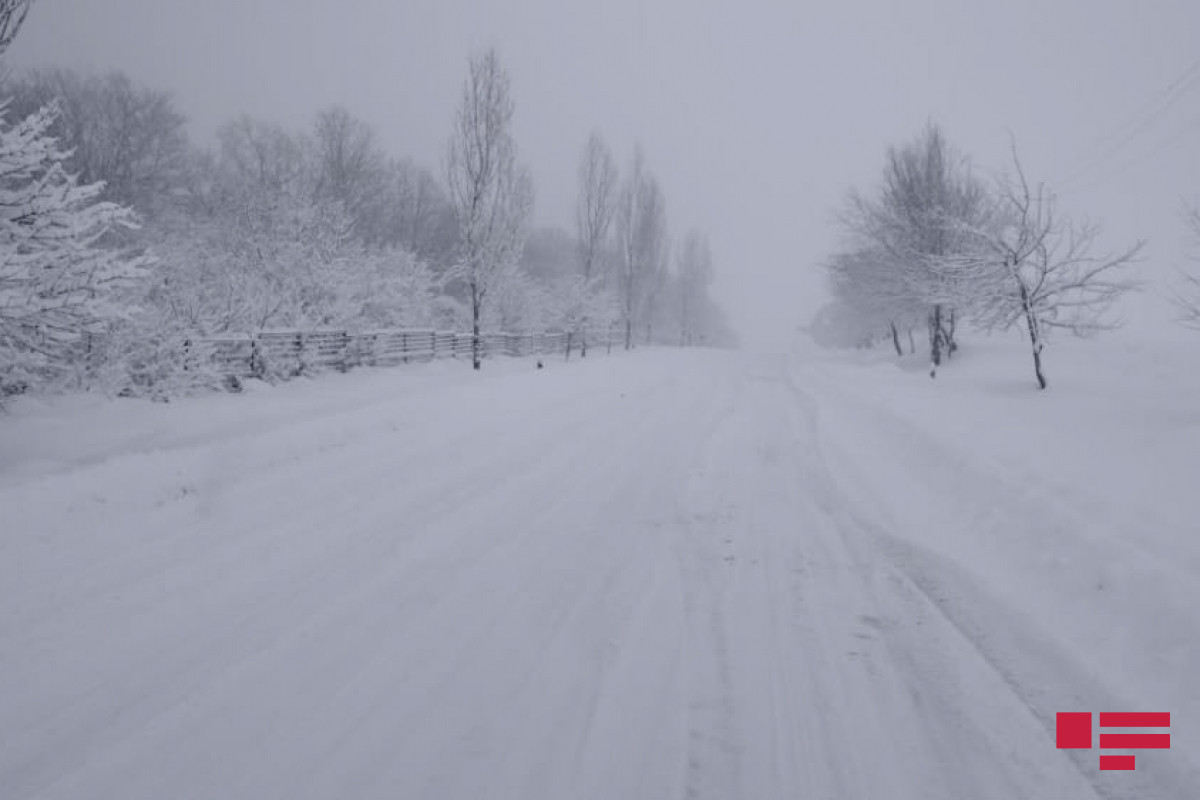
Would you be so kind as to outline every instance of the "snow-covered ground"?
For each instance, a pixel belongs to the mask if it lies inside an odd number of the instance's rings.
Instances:
[[[1049,393],[1035,392],[1020,341],[971,341],[934,383],[913,363],[798,348],[787,354],[654,350],[534,369],[527,360],[490,362],[478,376],[456,363],[357,372],[162,405],[88,400],[18,403],[0,422],[0,798],[776,798],[944,800],[1200,797],[1200,358],[1198,341],[1065,343],[1048,351]],[[1096,751],[1055,750],[1055,711],[1171,711],[1172,750],[1139,752],[1136,772],[1098,772]]]

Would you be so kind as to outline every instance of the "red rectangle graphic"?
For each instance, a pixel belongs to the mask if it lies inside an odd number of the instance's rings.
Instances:
[[[1092,714],[1088,712],[1058,712],[1056,716],[1056,744],[1058,749],[1090,749],[1092,745]]]
[[[1152,749],[1170,749],[1170,734],[1099,734],[1100,748]]]
[[[1170,713],[1161,713],[1155,712],[1139,713],[1100,712],[1099,717],[1099,727],[1170,727]]]
[[[1101,755],[1099,761],[1099,766],[1100,770],[1135,770],[1135,757],[1130,755]]]

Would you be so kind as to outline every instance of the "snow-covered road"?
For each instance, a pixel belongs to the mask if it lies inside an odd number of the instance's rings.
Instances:
[[[362,392],[245,427],[179,413],[179,429],[81,463],[20,473],[0,485],[0,798],[20,798],[288,798],[747,798],[938,800],[1125,798],[1177,800],[1200,796],[1189,707],[1125,708],[1120,702],[1185,700],[1184,673],[1196,664],[1197,612],[1164,600],[1152,611],[1177,615],[1187,645],[1155,674],[1176,687],[1143,696],[1087,661],[1089,640],[1069,641],[1019,598],[1040,596],[971,562],[994,557],[985,545],[936,546],[956,524],[986,524],[986,498],[961,463],[905,459],[919,432],[896,419],[832,365],[780,356],[664,351],[533,370],[524,362],[404,389],[402,371],[328,379],[358,382]],[[1141,753],[1136,773],[1099,773],[1095,753],[1055,750],[1053,713],[1068,710],[1167,710],[1183,723],[1173,750]],[[908,527],[925,524],[949,479],[964,513],[945,503],[927,539]],[[1161,580],[1195,581],[1193,564]],[[254,398],[219,398],[253,414]],[[1000,485],[996,496],[1010,501],[1020,487]],[[885,481],[908,502],[889,505]]]

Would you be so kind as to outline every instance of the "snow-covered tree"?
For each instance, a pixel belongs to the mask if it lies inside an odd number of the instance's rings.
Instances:
[[[278,127],[243,117],[219,131],[220,153],[213,159],[202,159],[178,215],[159,221],[153,241],[163,265],[150,286],[151,297],[201,335],[287,326],[324,326],[342,322],[336,309],[347,285],[354,282],[356,243],[351,239],[352,223],[337,201],[319,198],[312,188],[315,179],[302,142]]]
[[[611,152],[598,133],[592,133],[586,145],[579,169],[579,193],[576,212],[576,223],[581,271],[585,281],[590,281],[596,273],[603,255],[617,203],[618,185],[617,169]]]
[[[377,243],[383,240],[387,214],[384,205],[387,199],[388,179],[386,169],[386,157],[377,144],[374,132],[366,123],[354,117],[342,106],[333,106],[318,113],[311,137],[311,168],[314,172],[313,189],[317,201],[338,204],[352,223],[355,237],[367,243]]]
[[[615,319],[613,297],[604,284],[602,276],[586,279],[580,274],[570,274],[561,278],[553,284],[551,291],[554,312],[551,318],[551,327],[564,330],[568,337],[568,350],[573,343],[578,343],[582,357],[586,357],[589,345],[601,332],[606,333],[611,322]]]
[[[885,280],[891,287],[903,287],[905,300],[897,306],[897,314],[908,315],[914,305],[924,307],[929,331],[932,376],[956,347],[954,335],[959,313],[957,306],[970,287],[948,268],[946,259],[965,251],[964,230],[980,228],[990,205],[983,185],[972,176],[967,162],[950,147],[938,127],[930,126],[920,138],[902,148],[890,148],[878,197],[853,195],[843,220],[852,238],[852,249],[870,252],[876,268],[897,272]]]
[[[509,333],[541,332],[555,324],[561,312],[551,286],[538,280],[524,271],[516,269],[503,282],[493,287],[488,304],[483,311],[482,325],[493,330]]]
[[[984,330],[1005,330],[1023,323],[1030,342],[1036,380],[1041,390],[1048,386],[1041,361],[1048,331],[1064,329],[1080,336],[1115,327],[1119,323],[1104,316],[1114,302],[1136,284],[1121,273],[1144,247],[1141,241],[1118,253],[1093,254],[1099,230],[1095,224],[1077,225],[1059,216],[1055,197],[1043,185],[1031,190],[1014,150],[1017,179],[1004,184],[998,193],[998,206],[984,224],[966,230],[968,250],[934,259],[929,267],[936,273],[942,271],[970,286],[971,312]]]
[[[0,389],[13,391],[53,376],[79,357],[78,347],[124,311],[113,303],[114,291],[143,265],[104,243],[112,230],[136,225],[131,209],[98,199],[103,184],[79,185],[63,166],[68,155],[48,133],[58,112],[53,104],[12,125],[5,119],[6,105],[0,102]]]
[[[911,350],[912,330],[926,322],[929,306],[910,288],[903,269],[897,268],[888,251],[866,245],[835,254],[826,264],[838,309],[834,318],[841,320],[847,314],[855,316],[855,322],[852,326],[840,321],[837,326],[840,331],[855,330],[854,345],[866,340],[876,340],[886,334],[890,336],[898,356],[903,354],[899,331],[907,331]]]
[[[700,331],[699,327],[700,321],[698,313],[713,279],[713,262],[710,245],[706,236],[698,231],[690,231],[685,238],[677,256],[680,335],[681,345],[691,345],[698,341]]]
[[[576,255],[577,240],[566,230],[553,226],[544,226],[530,230],[525,240],[519,263],[520,269],[532,278],[546,285],[550,285],[569,275],[577,274]]]
[[[528,172],[516,162],[516,146],[510,130],[514,108],[509,79],[494,49],[479,56],[471,59],[448,148],[447,173],[450,196],[459,224],[459,257],[450,275],[466,284],[472,309],[473,365],[477,371],[482,366],[481,325],[487,296],[512,278],[523,247],[533,199],[532,183]]]
[[[572,306],[580,309],[573,322],[580,336],[581,356],[586,358],[588,343],[588,330],[591,319],[587,307],[599,303],[604,307],[609,305],[601,302],[600,294],[604,292],[604,261],[611,225],[616,209],[619,190],[617,169],[611,152],[598,133],[593,132],[588,139],[579,168],[579,194],[576,211],[576,222],[581,278],[571,284]]]
[[[116,71],[98,75],[84,75],[65,68],[30,70],[7,81],[4,92],[12,95],[11,112],[23,118],[54,101],[60,111],[49,133],[57,139],[63,150],[69,153],[65,168],[82,183],[104,182],[103,199],[131,206],[149,223],[168,210],[186,170],[189,148],[183,117],[176,109],[169,93],[135,84],[127,75]]]
[[[642,150],[638,147],[620,194],[616,213],[618,270],[617,283],[624,327],[625,349],[633,348],[634,326],[647,311],[652,311],[659,281],[665,268],[668,246],[664,196],[656,179],[647,171]]]
[[[855,308],[850,300],[839,297],[827,303],[816,312],[808,329],[814,341],[822,347],[837,348],[863,347],[875,344],[881,336],[879,326],[871,324],[859,309]]]
[[[402,247],[435,268],[446,267],[452,261],[457,244],[458,232],[457,220],[444,190],[430,169],[418,166],[408,159],[392,160],[388,165],[384,204],[384,219],[381,225],[380,240]]]
[[[430,268],[412,253],[398,246],[381,251],[362,252],[347,259],[354,266],[344,283],[337,312],[338,325],[352,329],[418,328],[435,327],[439,322],[436,300],[441,288]]]
[[[671,244],[664,226],[661,247],[649,262],[643,286],[642,306],[639,315],[645,325],[645,341],[648,345],[654,342],[655,329],[664,330],[671,328],[678,323],[675,318],[676,304],[669,302],[675,288],[675,277],[670,270],[670,252]]]

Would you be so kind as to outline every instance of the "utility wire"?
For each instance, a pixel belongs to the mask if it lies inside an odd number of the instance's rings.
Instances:
[[[1081,183],[1076,183],[1076,188],[1090,188],[1125,173],[1132,168],[1139,166],[1156,156],[1169,150],[1196,131],[1200,131],[1200,116],[1191,120],[1166,140],[1161,140],[1158,144],[1129,160],[1101,172],[1090,179],[1084,177]]]
[[[1070,173],[1060,186],[1070,185],[1107,162],[1157,122],[1194,88],[1200,84],[1200,60],[1197,60],[1174,80],[1160,93],[1131,115],[1108,136],[1101,140],[1100,145],[1103,149],[1098,154]],[[1110,146],[1103,146],[1110,141]]]

